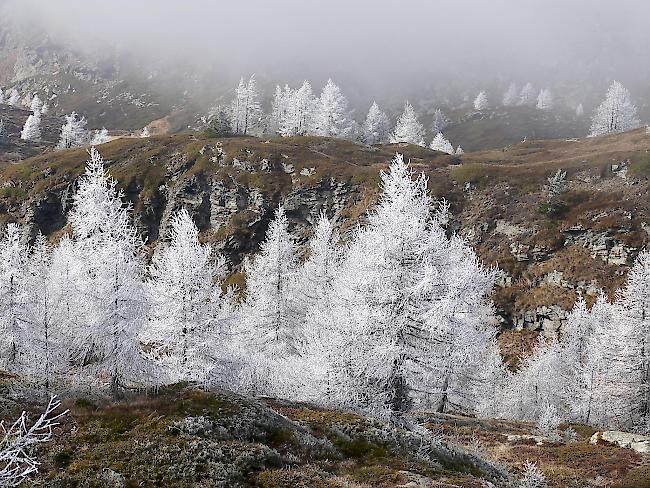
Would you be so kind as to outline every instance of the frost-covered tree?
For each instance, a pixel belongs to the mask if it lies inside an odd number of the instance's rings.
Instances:
[[[625,288],[619,294],[618,301],[624,322],[628,323],[631,329],[638,332],[635,336],[636,340],[640,341],[640,354],[642,362],[641,369],[641,401],[639,407],[639,418],[636,422],[636,427],[645,432],[650,432],[650,251],[642,251],[637,257],[633,266],[628,274]]]
[[[542,88],[538,94],[536,108],[542,110],[551,110],[553,107],[553,98],[552,94],[549,89]]]
[[[251,259],[246,260],[244,267],[246,278],[246,297],[241,309],[240,323],[244,354],[251,359],[253,372],[248,387],[258,391],[272,391],[274,379],[268,376],[279,367],[283,360],[295,355],[301,342],[301,318],[304,314],[296,297],[297,258],[295,242],[288,230],[288,221],[283,207],[280,206],[270,224],[259,253]]]
[[[566,172],[559,169],[553,175],[547,178],[548,184],[546,188],[549,195],[549,199],[553,199],[557,197],[566,191],[568,184],[566,178]]]
[[[519,488],[546,488],[548,484],[547,480],[543,472],[539,469],[535,463],[527,461],[524,466],[524,476],[519,484]]]
[[[505,106],[512,106],[517,104],[519,100],[519,95],[516,84],[513,81],[508,87],[508,88],[504,94],[502,100],[502,104]]]
[[[486,94],[485,91],[481,91],[477,96],[474,101],[473,105],[474,105],[475,110],[482,111],[486,110],[489,106],[488,99]]]
[[[464,153],[464,151],[460,145],[458,145],[455,151],[455,154],[458,155],[463,155]]]
[[[437,108],[434,112],[433,120],[431,126],[433,133],[438,133],[443,131],[450,123],[449,118],[443,113],[441,109]]]
[[[316,103],[312,120],[312,133],[319,136],[345,138],[349,138],[353,136],[353,125],[347,99],[343,95],[339,87],[329,78]]]
[[[40,113],[41,111],[41,115],[44,115],[48,113],[49,111],[49,107],[47,103],[44,103],[41,108]]]
[[[142,359],[139,340],[143,318],[147,311],[147,303],[141,279],[143,269],[142,250],[143,244],[129,218],[130,207],[122,202],[123,193],[116,189],[116,181],[107,174],[100,153],[93,147],[90,151],[90,155],[85,172],[79,180],[79,184],[68,219],[72,227],[77,281],[76,285],[83,308],[77,310],[76,330],[72,331],[76,340],[72,363],[83,373],[91,374],[95,381],[109,386],[114,393],[118,393],[121,387],[130,384],[141,384],[147,381],[148,366]]]
[[[293,92],[289,86],[285,85],[284,89],[277,84],[272,103],[272,108],[270,120],[271,125],[270,129],[276,134],[283,135],[282,127],[286,126],[290,111],[293,96]]]
[[[20,107],[20,94],[15,88],[13,89],[12,89],[8,98],[8,104],[13,106],[16,107]]]
[[[65,302],[64,294],[68,291],[53,273],[52,260],[52,249],[43,235],[39,232],[26,266],[25,283],[22,302],[23,306],[21,321],[29,339],[25,344],[26,356],[23,372],[26,376],[49,391],[56,379],[65,372],[68,349],[65,343],[62,326],[64,324]]]
[[[313,128],[313,118],[318,101],[314,96],[310,83],[306,79],[298,90],[293,90],[286,84],[283,90],[277,86],[272,105],[271,126],[278,134],[284,137],[299,135],[306,135],[310,134]]]
[[[65,122],[61,130],[59,141],[57,148],[60,149],[64,149],[86,145],[88,142],[89,137],[86,128],[87,122],[84,117],[79,117],[75,111],[70,114],[65,116]]]
[[[206,118],[206,122],[210,130],[214,131],[215,134],[219,136],[228,136],[232,135],[232,129],[230,125],[230,111],[229,107],[219,105],[211,108]]]
[[[444,136],[441,132],[438,132],[432,141],[429,147],[433,150],[443,152],[452,155],[455,153],[453,146]]]
[[[404,111],[398,120],[394,130],[390,137],[390,143],[406,143],[424,146],[424,126],[418,121],[417,116],[411,104],[407,101],[404,107]]]
[[[40,111],[29,115],[21,132],[21,139],[27,141],[39,141],[41,138],[41,131],[40,126],[41,122],[40,115]]]
[[[296,279],[296,292],[301,303],[304,315],[311,310],[328,299],[328,295],[337,272],[341,257],[341,252],[338,247],[339,235],[332,223],[325,214],[321,213],[315,227],[314,234],[308,245],[309,255],[297,272]]]
[[[390,122],[385,112],[381,111],[377,103],[373,101],[362,127],[362,141],[368,145],[379,144],[388,142],[390,135]]]
[[[479,403],[498,356],[493,329],[486,325],[491,312],[485,297],[491,287],[492,277],[479,266],[475,256],[466,244],[456,237],[448,240],[443,227],[446,217],[446,207],[433,214],[425,176],[415,178],[399,154],[391,165],[390,172],[381,175],[384,192],[377,206],[368,216],[368,225],[359,229],[348,250],[333,285],[329,323],[337,325],[328,341],[338,352],[327,355],[332,363],[327,378],[330,390],[340,403],[381,416],[396,417],[418,403],[443,411],[453,407],[475,409]]]
[[[313,94],[311,86],[309,82],[305,80],[299,89],[295,92],[294,101],[292,105],[292,120],[296,135],[305,135],[309,134],[311,129],[315,105],[317,101]]]
[[[567,396],[572,384],[570,375],[572,374],[568,367],[571,363],[564,362],[563,347],[556,339],[548,341],[541,337],[532,355],[525,359],[516,373],[509,376],[500,395],[497,400],[501,404],[499,415],[510,418],[514,418],[537,422],[544,413],[549,404],[564,414],[568,411]]]
[[[24,240],[24,231],[19,225],[11,223],[6,226],[0,244],[0,369],[20,373],[25,360],[25,344],[28,339],[24,330],[22,320],[24,291],[26,286],[25,279],[28,250]]]
[[[533,86],[529,81],[523,86],[519,96],[518,105],[534,105],[537,99],[537,95]]]
[[[149,272],[150,277],[147,287],[151,300],[150,316],[146,335],[147,341],[157,348],[156,356],[170,369],[172,380],[206,381],[222,357],[225,333],[221,318],[224,311],[230,311],[230,305],[224,302],[219,282],[224,276],[226,270],[225,259],[221,256],[215,256],[211,245],[200,243],[198,230],[187,210],[183,209],[172,217],[168,244],[157,250],[153,257]]]
[[[60,408],[60,403],[55,397],[51,397],[49,402],[43,413],[30,425],[28,417],[25,411],[11,424],[0,423],[0,486],[8,488],[19,486],[33,475],[37,474],[40,463],[35,455],[35,451],[39,445],[49,441],[52,437],[54,427],[58,426],[62,417],[69,412],[54,413]]]
[[[582,103],[580,103],[576,108],[575,112],[576,118],[581,119],[584,115],[584,108]]]
[[[145,126],[142,130],[140,134],[140,138],[149,138],[150,136],[150,132],[148,126]]]
[[[231,118],[230,123],[233,133],[245,135],[253,133],[260,127],[261,109],[259,98],[259,93],[257,87],[257,83],[253,74],[246,83],[243,77],[242,77],[237,88],[235,90],[235,97],[231,106]]]
[[[5,104],[5,94],[2,88],[0,86],[0,104]]]
[[[619,81],[614,81],[610,86],[607,92],[605,99],[597,108],[591,120],[590,137],[614,133],[622,132],[636,128],[640,126],[640,122],[637,116],[637,108],[631,101],[629,92]]]
[[[91,145],[94,146],[100,145],[105,143],[109,141],[110,139],[108,134],[108,130],[105,128],[100,129],[102,130],[98,130],[94,131],[94,134],[91,141]]]
[[[38,96],[38,94],[35,94],[31,101],[30,106],[31,111],[35,114],[40,114],[44,105],[43,104],[43,103]]]
[[[4,142],[7,138],[7,133],[4,121],[3,119],[0,119],[0,143]]]

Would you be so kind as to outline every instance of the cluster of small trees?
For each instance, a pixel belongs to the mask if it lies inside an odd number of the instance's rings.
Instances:
[[[90,131],[86,129],[87,122],[85,118],[79,116],[75,111],[65,117],[65,121],[62,127],[57,148],[64,149],[89,145],[99,145],[109,141],[108,132],[105,128],[100,130]],[[42,101],[38,95],[29,96],[22,100],[18,91],[14,87],[7,96],[0,88],[0,104],[6,103],[18,107],[27,107],[32,112],[27,118],[20,135],[21,139],[27,141],[40,141],[42,135],[41,130],[41,117],[49,112],[48,105]],[[4,128],[3,124],[0,137],[3,136]]]
[[[589,136],[596,136],[622,132],[640,127],[640,121],[637,116],[637,108],[631,101],[629,92],[619,81],[614,81],[609,87],[604,100],[597,108],[593,116]]]
[[[384,193],[375,209],[368,214],[368,222],[344,245],[324,215],[318,221],[306,260],[301,259],[282,206],[277,210],[259,254],[244,263],[247,285],[244,299],[238,304],[233,290],[221,290],[227,264],[208,244],[202,244],[190,215],[182,210],[172,220],[167,242],[159,244],[148,267],[145,263],[143,244],[129,219],[129,211],[94,148],[69,215],[70,231],[53,247],[41,236],[29,247],[18,224],[8,224],[0,245],[0,366],[49,389],[77,384],[103,386],[119,392],[122,388],[187,380],[226,386],[243,391],[309,400],[324,404],[353,408],[385,417],[398,415],[416,405],[481,412],[487,411],[502,372],[488,298],[495,272],[483,268],[470,248],[459,237],[446,237],[447,206],[434,209],[424,176],[415,178],[399,155],[388,173],[382,174]]]
[[[541,110],[548,110],[552,109],[554,105],[552,93],[549,88],[542,88],[537,95],[532,84],[528,81],[519,92],[515,83],[511,83],[508,87],[502,98],[502,106],[509,106],[524,105],[534,106]]]
[[[538,420],[549,407],[555,410],[561,421],[580,422],[620,429],[631,429],[643,432],[650,432],[650,251],[640,253],[628,276],[626,287],[619,292],[615,300],[611,302],[601,295],[590,310],[581,298],[568,317],[566,329],[559,340],[541,341],[532,356],[527,358],[519,372],[509,375],[504,386],[501,416]]]
[[[373,102],[362,124],[358,124],[354,119],[347,100],[339,88],[330,78],[318,96],[314,94],[310,82],[305,80],[300,87],[294,89],[287,85],[276,87],[272,103],[271,113],[267,120],[262,110],[259,91],[253,75],[247,82],[242,77],[235,91],[235,96],[229,108],[217,107],[213,108],[208,118],[213,128],[221,133],[247,134],[258,135],[264,133],[272,133],[283,137],[312,135],[357,140],[369,144],[376,144],[392,142],[404,142],[424,146],[425,129],[419,121],[411,104],[406,102],[403,113],[392,131],[389,117],[380,108],[377,103]],[[434,134],[441,132],[451,121],[438,109],[435,113],[432,126]],[[454,150],[437,144],[435,149],[455,154]]]

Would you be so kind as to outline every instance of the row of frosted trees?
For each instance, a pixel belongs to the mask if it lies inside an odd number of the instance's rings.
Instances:
[[[590,310],[580,300],[559,340],[542,342],[516,373],[502,366],[490,297],[496,271],[484,268],[463,239],[447,233],[448,206],[432,201],[424,175],[414,176],[399,154],[381,176],[383,193],[363,224],[343,243],[329,219],[320,216],[305,253],[295,244],[284,209],[279,206],[259,253],[245,261],[246,289],[243,296],[222,287],[228,265],[209,244],[200,242],[199,233],[189,213],[182,210],[172,217],[169,234],[158,244],[149,263],[115,181],[107,175],[100,154],[93,149],[69,214],[70,232],[52,246],[40,235],[30,247],[25,242],[23,228],[9,223],[0,244],[0,366],[50,391],[81,387],[109,388],[112,392],[183,381],[352,409],[393,420],[415,407],[532,420],[548,416],[549,408],[564,420],[647,431],[649,411],[650,254],[642,252],[629,275],[628,284],[613,303],[601,297]]]
[[[24,230],[10,223],[0,244],[0,366],[50,390],[94,386],[115,391],[186,380],[253,393],[308,400],[388,416],[422,405],[442,410],[482,411],[488,406],[502,369],[488,299],[495,273],[482,267],[469,247],[460,238],[445,236],[446,205],[434,209],[424,176],[414,177],[399,155],[382,177],[384,194],[364,225],[343,245],[329,220],[321,215],[304,258],[288,230],[288,221],[282,206],[278,209],[259,253],[244,263],[247,285],[243,300],[235,300],[235,291],[221,289],[227,263],[208,244],[200,243],[197,228],[186,210],[174,215],[166,241],[158,245],[148,266],[144,260],[144,245],[132,224],[115,181],[107,175],[99,152],[93,149],[68,217],[71,231],[52,246],[40,235],[32,246],[25,245]]]
[[[327,81],[320,94],[316,96],[308,80],[299,87],[294,89],[287,85],[275,89],[270,117],[266,120],[261,107],[260,96],[254,76],[246,82],[242,77],[235,91],[235,96],[228,110],[216,108],[211,114],[212,124],[219,127],[221,131],[244,135],[268,132],[284,137],[293,136],[320,136],[359,140],[368,144],[392,143],[403,142],[424,145],[425,130],[423,125],[419,122],[412,106],[407,102],[396,126],[392,128],[389,118],[376,102],[372,103],[364,122],[360,125],[355,121],[347,99],[336,84],[331,79]],[[438,108],[434,116],[432,131],[440,136],[432,144],[431,148],[452,154],[456,152],[448,141],[442,143],[440,131],[450,122]]]
[[[613,302],[601,295],[590,310],[583,299],[578,301],[568,318],[566,327],[559,339],[540,342],[533,355],[526,359],[518,373],[509,376],[504,394],[503,416],[536,420],[551,408],[562,421],[569,421],[650,432],[650,253],[645,251],[640,253],[628,276],[626,287],[618,292]]]

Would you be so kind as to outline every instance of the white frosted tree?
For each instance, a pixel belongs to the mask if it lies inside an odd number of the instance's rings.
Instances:
[[[517,104],[519,100],[519,94],[515,83],[510,83],[506,91],[503,96],[502,101],[503,106],[512,106]]]
[[[30,110],[35,114],[40,114],[44,105],[43,104],[43,103],[38,96],[38,94],[35,94],[31,101],[30,106]]]
[[[451,155],[455,154],[453,146],[444,136],[441,132],[438,132],[432,141],[429,147],[433,150],[443,152]]]
[[[619,81],[614,81],[610,86],[607,92],[605,99],[597,108],[591,120],[590,137],[627,131],[636,128],[640,126],[640,122],[637,116],[637,108],[631,101],[629,92]]]
[[[20,107],[20,94],[15,88],[13,89],[12,89],[9,95],[7,103],[15,107]]]
[[[334,281],[329,314],[321,322],[335,324],[331,336],[324,340],[335,348],[328,356],[331,363],[327,377],[329,388],[339,403],[377,415],[392,418],[398,417],[417,403],[443,411],[452,408],[473,410],[478,406],[498,355],[493,329],[486,325],[492,312],[485,297],[492,285],[492,275],[484,271],[467,245],[458,238],[447,239],[443,225],[447,218],[446,206],[432,215],[432,204],[424,175],[415,179],[399,154],[391,165],[389,173],[381,173],[383,193],[377,207],[368,214],[368,225],[359,229],[348,250]]]
[[[464,153],[464,151],[460,145],[458,145],[455,151],[455,154],[458,155],[463,155]]]
[[[575,112],[576,118],[581,119],[584,115],[584,108],[582,103],[580,103],[576,108]]]
[[[41,108],[40,113],[41,111],[41,115],[46,115],[49,111],[49,107],[47,103],[44,103]]]
[[[238,134],[247,135],[253,133],[259,128],[262,114],[259,98],[259,93],[254,75],[252,75],[246,83],[243,77],[241,78],[238,86],[235,90],[235,97],[231,105],[231,118],[230,123],[233,133]]]
[[[246,386],[256,391],[271,391],[278,386],[273,384],[283,360],[296,355],[301,340],[300,333],[302,325],[300,319],[305,313],[300,309],[296,295],[297,259],[295,242],[288,230],[288,221],[283,207],[279,206],[270,224],[259,253],[245,262],[244,267],[246,278],[246,297],[241,309],[240,322],[243,353],[251,362],[251,377]]]
[[[485,91],[481,91],[477,96],[474,101],[473,103],[475,110],[482,111],[487,110],[489,106],[488,99],[486,94]]]
[[[271,124],[272,128],[281,136],[286,137],[300,135],[307,135],[311,133],[313,126],[313,119],[318,100],[314,97],[310,83],[306,79],[298,90],[293,90],[287,85],[282,89],[277,86],[272,105]]]
[[[168,368],[174,381],[184,380],[206,382],[223,357],[225,332],[222,318],[223,312],[230,310],[230,305],[224,302],[220,285],[226,271],[225,259],[221,256],[216,256],[211,245],[200,243],[198,230],[187,210],[183,209],[172,217],[168,244],[157,250],[152,259],[147,286],[151,300],[150,316],[146,335],[147,341],[157,348],[157,356]]]
[[[94,147],[89,150],[90,155],[85,172],[79,180],[79,184],[68,219],[72,227],[75,264],[77,268],[77,289],[81,296],[79,302],[83,304],[83,310],[76,309],[78,314],[74,336],[76,340],[72,362],[82,373],[88,373],[94,381],[109,387],[115,395],[125,386],[130,384],[143,385],[148,381],[148,366],[142,358],[139,339],[143,318],[147,311],[147,303],[141,278],[143,271],[143,244],[129,218],[130,206],[123,203],[123,193],[116,189],[116,181],[107,174],[100,154]]]
[[[24,308],[23,300],[24,296],[28,249],[24,242],[24,230],[18,225],[10,222],[6,227],[0,243],[0,369],[20,373],[26,359],[25,343],[28,339],[26,336],[21,318]]]
[[[626,287],[619,293],[618,302],[624,321],[632,330],[637,332],[633,337],[641,344],[634,344],[635,348],[640,346],[641,372],[641,396],[639,408],[639,417],[636,421],[636,428],[650,434],[650,251],[641,251],[637,257],[633,266],[628,273]]]
[[[566,192],[568,185],[566,178],[567,174],[559,168],[553,175],[547,178],[548,185],[546,186],[547,192],[548,190],[549,199],[553,199]]]
[[[524,476],[519,484],[519,488],[546,488],[548,485],[547,479],[543,473],[537,466],[535,463],[527,461],[524,465]]]
[[[295,91],[291,108],[291,114],[290,118],[292,130],[292,135],[306,135],[310,133],[314,112],[314,108],[317,102],[309,82],[305,80],[299,89]]]
[[[146,125],[142,130],[140,136],[140,138],[149,138],[150,136],[150,132],[148,127]]]
[[[431,127],[434,134],[435,133],[442,132],[450,123],[449,118],[443,113],[441,109],[435,109]]]
[[[339,87],[329,78],[316,102],[312,122],[312,133],[319,136],[343,138],[349,138],[354,135],[352,119],[349,109],[347,100],[343,95]]]
[[[0,86],[0,104],[5,104],[5,94],[2,88]]]
[[[56,149],[66,149],[86,145],[89,141],[88,131],[86,130],[87,120],[83,117],[79,117],[75,111],[70,114],[65,116],[65,122],[61,129],[60,138]]]
[[[36,451],[39,445],[48,442],[52,437],[54,427],[58,426],[61,418],[67,414],[67,410],[58,414],[54,412],[60,407],[60,403],[53,395],[45,409],[31,425],[28,416],[25,411],[12,423],[7,424],[0,420],[0,486],[7,488],[20,486],[32,476],[38,473],[38,469],[41,464],[36,456]]]
[[[109,141],[110,139],[109,134],[108,136],[108,131],[105,127],[100,130],[95,130],[91,141],[91,145],[94,146],[100,145],[105,143]]]
[[[362,127],[362,139],[364,143],[371,145],[376,144],[380,144],[388,142],[390,135],[390,122],[387,115],[379,107],[376,102],[373,101]]]
[[[27,141],[39,141],[41,138],[41,133],[40,124],[41,126],[40,111],[29,115],[21,132],[21,139]]]
[[[417,118],[417,116],[411,104],[407,101],[405,104],[403,113],[399,118],[393,132],[390,137],[390,143],[407,143],[422,146],[424,146],[424,128]]]
[[[537,100],[537,95],[533,86],[529,81],[523,86],[519,96],[518,105],[534,105]]]
[[[544,413],[550,404],[565,416],[568,410],[567,397],[572,385],[571,378],[572,371],[569,366],[576,363],[564,361],[563,346],[556,340],[547,340],[540,338],[532,355],[524,360],[515,374],[510,375],[498,400],[501,405],[499,413],[501,416],[537,422]]]
[[[4,121],[3,119],[0,119],[0,143],[1,143],[8,139],[7,132]]]
[[[27,360],[23,369],[25,375],[48,391],[61,374],[65,372],[68,351],[63,334],[65,303],[64,295],[67,291],[52,273],[52,249],[43,235],[39,233],[27,262],[23,298],[23,309],[21,317],[28,340],[25,347]]]
[[[552,110],[554,103],[552,94],[549,89],[542,88],[538,94],[536,108],[542,110]]]
[[[288,122],[293,96],[293,92],[289,86],[285,84],[284,89],[277,84],[272,103],[272,108],[270,120],[271,126],[270,128],[273,133],[280,135],[284,135]]]
[[[340,250],[337,246],[340,238],[339,234],[325,214],[321,213],[315,227],[314,234],[309,243],[309,255],[297,272],[296,279],[296,292],[302,304],[303,313],[306,314],[327,299],[332,284],[339,265],[341,254]]]
[[[55,371],[65,379],[68,373],[72,373],[72,378],[67,378],[74,380],[75,371],[69,369],[69,359],[75,356],[77,352],[76,344],[77,340],[75,334],[80,328],[85,315],[86,307],[83,287],[86,283],[85,276],[86,269],[82,264],[83,257],[77,252],[70,235],[66,233],[61,238],[53,249],[48,277],[48,282],[51,292],[51,302],[56,305],[56,310],[49,315],[56,318],[51,323],[56,327],[56,331],[60,337],[60,356],[65,359],[65,364],[60,372]]]

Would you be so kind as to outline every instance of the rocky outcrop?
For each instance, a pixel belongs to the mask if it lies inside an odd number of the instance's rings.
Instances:
[[[628,448],[641,453],[650,453],[650,436],[646,436],[642,435],[618,431],[604,431],[600,432],[596,432],[591,438],[589,443],[593,444],[598,444],[601,440],[624,448]]]
[[[524,314],[514,318],[514,325],[517,330],[530,330],[541,331],[545,337],[550,338],[557,337],[561,328],[566,322],[568,315],[567,311],[558,306],[552,305],[550,306],[543,306],[539,307],[534,310],[526,311]]]

